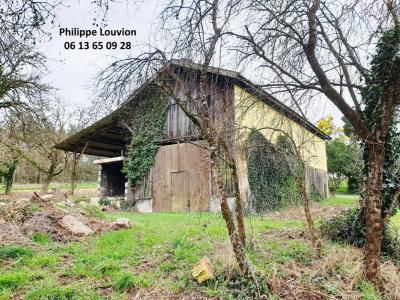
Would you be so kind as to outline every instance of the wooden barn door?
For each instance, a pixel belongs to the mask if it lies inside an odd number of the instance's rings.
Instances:
[[[154,212],[161,211],[173,211],[177,212],[198,211],[207,211],[209,208],[210,191],[209,182],[209,162],[207,150],[192,144],[183,143],[181,144],[165,145],[160,147],[155,159],[155,163],[152,169],[152,203]]]
[[[172,212],[186,212],[190,211],[189,183],[189,173],[185,171],[181,172],[171,172],[171,192]]]

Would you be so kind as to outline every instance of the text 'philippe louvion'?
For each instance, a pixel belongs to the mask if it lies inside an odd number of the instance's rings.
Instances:
[[[59,27],[59,32],[60,36],[73,36],[81,38],[85,38],[99,36],[136,36],[136,30],[130,29],[120,28],[122,29],[106,29],[99,27],[101,28],[95,29],[81,29],[77,27],[71,28],[61,27],[60,29]]]

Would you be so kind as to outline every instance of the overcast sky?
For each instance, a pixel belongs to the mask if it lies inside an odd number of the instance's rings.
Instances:
[[[58,26],[47,29],[52,33],[52,37],[41,42],[40,49],[49,59],[48,67],[49,73],[45,80],[58,89],[62,99],[71,107],[81,104],[88,104],[93,95],[93,79],[97,72],[113,61],[117,57],[127,56],[127,52],[119,50],[68,50],[64,49],[64,43],[72,41],[78,42],[81,41],[101,41],[105,42],[112,41],[130,41],[137,46],[134,51],[140,51],[140,46],[149,43],[150,34],[158,8],[156,0],[149,1],[138,10],[136,6],[130,5],[128,3],[120,4],[113,4],[110,9],[107,29],[119,29],[123,28],[136,30],[137,34],[136,37],[95,37],[87,39],[76,37],[64,36],[60,36]],[[72,28],[76,27],[82,29],[91,29],[96,28],[93,24],[93,19],[96,15],[95,8],[89,1],[70,1],[71,5],[58,8],[57,21],[60,27]]]
[[[96,74],[117,57],[125,57],[129,52],[118,50],[64,50],[64,43],[72,41],[101,41],[105,42],[110,41],[130,41],[136,46],[130,53],[143,51],[149,43],[154,43],[154,34],[156,26],[156,19],[163,5],[164,0],[148,0],[138,8],[127,1],[123,3],[112,3],[108,17],[108,29],[134,29],[137,33],[136,37],[95,37],[87,39],[76,37],[59,36],[59,26],[48,28],[52,35],[52,39],[43,41],[40,45],[40,49],[49,59],[48,67],[49,73],[45,78],[52,86],[56,87],[61,98],[66,104],[70,111],[78,106],[89,105],[90,101],[95,95],[93,87],[93,81]],[[58,11],[57,18],[60,27],[87,29],[93,29],[93,19],[96,15],[95,6],[88,1],[78,1],[70,0],[70,6],[60,7]],[[340,123],[341,114],[332,104],[324,102],[314,104],[308,110],[307,115],[312,122],[330,114],[334,115],[335,123]],[[237,70],[233,64],[229,69],[240,71],[245,70]],[[253,74],[252,70],[246,70],[245,74]]]

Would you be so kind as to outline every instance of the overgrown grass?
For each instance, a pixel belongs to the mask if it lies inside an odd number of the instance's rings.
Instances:
[[[31,257],[32,255],[32,250],[28,248],[16,245],[10,245],[6,246],[0,247],[0,260],[6,260],[17,259],[25,257]]]
[[[14,255],[14,259],[0,260],[0,268],[6,270],[0,274],[0,299],[11,299],[16,295],[22,299],[127,299],[129,294],[133,294],[141,290],[152,291],[157,295],[201,293],[206,296],[232,298],[229,286],[223,284],[232,259],[228,236],[223,219],[219,214],[203,213],[189,213],[185,214],[171,213],[136,214],[125,212],[103,213],[108,220],[124,217],[129,218],[133,226],[127,230],[107,232],[99,236],[88,237],[79,242],[64,244],[53,242],[40,234],[32,238],[35,242],[35,247],[30,255]],[[285,219],[281,220],[259,216],[246,219],[249,241],[247,252],[253,264],[268,278],[280,278],[287,281],[294,274],[290,273],[293,266],[311,269],[314,274],[314,265],[317,258],[306,238],[274,235],[278,233],[291,231],[300,232],[304,229],[304,223],[300,220]],[[331,295],[340,295],[341,289],[335,281],[337,276],[347,276],[339,270],[351,270],[354,266],[345,266],[331,269],[330,274],[324,274],[323,282],[314,282],[306,276],[297,279],[301,283]],[[204,256],[212,258],[216,280],[202,287],[191,279],[191,267]],[[320,205],[340,205],[351,206],[356,203],[356,197],[338,197],[333,199],[324,200]],[[353,293],[369,295],[373,294],[369,286],[360,282]],[[336,249],[348,249],[343,245],[327,243],[323,245],[325,253],[329,253]],[[400,216],[393,221],[400,220]]]
[[[52,240],[52,239],[49,234],[40,232],[34,232],[31,237],[32,241],[33,241],[41,245],[45,245],[50,243]]]

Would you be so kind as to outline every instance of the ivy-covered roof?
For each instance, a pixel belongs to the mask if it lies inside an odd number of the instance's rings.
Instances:
[[[184,60],[173,60],[166,66],[158,71],[158,73],[142,85],[117,109],[108,115],[93,124],[55,145],[56,148],[67,151],[80,153],[84,150],[85,154],[109,157],[120,156],[122,151],[126,149],[130,139],[130,134],[120,123],[121,116],[127,113],[127,109],[131,103],[138,100],[146,89],[150,87],[159,74],[164,73],[163,69],[171,66],[188,69],[189,71],[200,72],[202,65],[194,63],[190,60],[182,59]],[[322,132],[314,125],[305,119],[289,107],[243,76],[238,72],[209,66],[208,72],[213,75],[227,79],[231,82],[238,85],[245,90],[305,128],[314,134],[325,140],[331,139]]]

